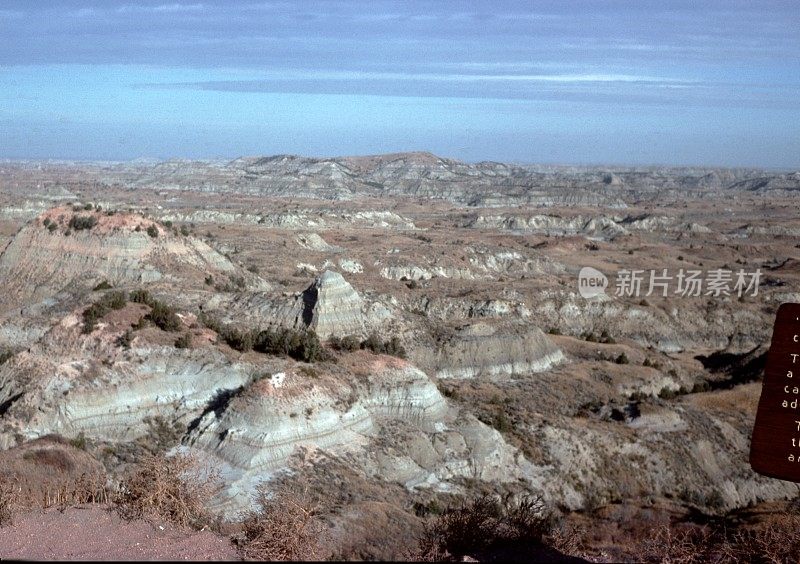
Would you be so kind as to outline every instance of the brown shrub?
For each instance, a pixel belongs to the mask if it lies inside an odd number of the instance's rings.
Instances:
[[[89,504],[107,504],[111,499],[111,493],[104,476],[94,473],[84,473],[75,480],[54,486],[40,486],[37,491],[28,481],[20,478],[3,481],[0,485],[0,526],[11,523],[14,512],[18,510],[35,508],[42,509],[57,507],[62,511],[71,506]]]
[[[62,511],[71,506],[87,504],[108,504],[113,497],[113,491],[109,488],[105,477],[95,473],[84,473],[71,484],[66,484],[52,492],[48,492],[43,507],[57,506]]]
[[[696,527],[681,529],[671,526],[663,526],[656,529],[650,537],[646,539],[640,544],[638,552],[643,562],[662,562],[668,564],[691,564],[708,562],[712,561],[712,536],[708,529]]]
[[[4,481],[0,483],[0,527],[11,525],[13,522],[13,517],[17,501],[17,493],[13,485],[10,483]]]
[[[721,546],[722,561],[739,562],[766,562],[771,563],[800,562],[800,515],[792,514],[785,514],[776,517],[764,524],[751,528],[738,530]]]
[[[800,562],[800,515],[789,513],[782,513],[771,517],[764,522],[754,525],[741,525],[729,530],[720,529],[713,531],[706,527],[690,526],[663,526],[655,530],[649,537],[639,544],[637,557],[643,561],[689,564],[705,562],[734,563],[742,562],[769,563]]]
[[[520,543],[540,545],[545,534],[550,529],[550,520],[542,500],[539,496],[524,495],[517,498],[508,495],[499,501],[495,496],[484,494],[472,500],[463,501],[458,505],[447,509],[431,523],[426,526],[422,537],[419,542],[417,558],[425,561],[460,560],[465,556],[473,556],[489,549],[512,543]]]
[[[111,497],[107,485],[106,474],[101,464],[88,453],[72,447],[67,439],[53,434],[7,450],[0,453],[0,487],[6,488],[5,495],[7,499],[9,487],[14,493],[14,508],[19,509],[36,509],[77,504],[107,502]]]
[[[546,544],[561,553],[572,556],[581,556],[584,551],[584,542],[583,540],[586,535],[586,530],[581,527],[565,523],[561,523],[553,528],[547,533],[545,540]]]
[[[242,523],[242,532],[235,540],[238,550],[244,559],[253,560],[321,560],[326,556],[325,549],[326,527],[319,518],[320,502],[312,499],[307,487],[292,487],[284,486],[272,493],[263,486],[259,489],[255,502],[256,508],[247,513]]]
[[[349,504],[331,516],[335,524],[331,536],[335,538],[331,560],[344,561],[400,561],[413,559],[414,555],[409,553],[414,550],[417,540],[422,532],[423,520],[398,505],[398,497],[389,495],[386,502],[373,501]]]
[[[190,526],[198,528],[211,523],[211,516],[205,508],[205,502],[214,492],[216,485],[216,474],[201,471],[192,456],[181,454],[169,457],[160,455],[145,455],[128,478],[122,481],[119,491],[114,501],[121,516],[127,519],[135,519],[139,518],[163,520],[182,526]]]

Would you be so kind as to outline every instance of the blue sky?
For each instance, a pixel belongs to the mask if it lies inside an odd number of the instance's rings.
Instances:
[[[290,153],[324,156],[422,150],[469,161],[490,160],[555,163],[664,164],[800,167],[800,2],[668,2],[575,2],[331,1],[327,2],[162,0],[29,2],[0,0],[0,158],[65,158],[111,160],[145,157],[225,158],[243,155]]]

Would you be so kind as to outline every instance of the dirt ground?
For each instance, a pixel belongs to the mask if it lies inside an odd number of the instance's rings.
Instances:
[[[66,509],[63,513],[56,509],[52,509],[17,515],[12,525],[0,529],[0,559],[49,560],[220,560],[235,560],[239,557],[228,539],[209,531],[180,530],[170,525],[153,525],[144,521],[126,522],[110,509],[97,506],[80,506]]]

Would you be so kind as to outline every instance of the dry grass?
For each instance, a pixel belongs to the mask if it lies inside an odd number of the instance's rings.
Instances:
[[[428,561],[460,561],[466,556],[476,556],[488,550],[510,545],[542,545],[544,536],[550,528],[550,520],[541,497],[524,495],[516,499],[509,496],[499,500],[494,496],[482,495],[472,500],[463,501],[457,506],[449,508],[426,527],[423,535],[419,542],[417,559]]]
[[[639,545],[639,554],[644,562],[660,562],[666,564],[689,564],[711,562],[711,533],[705,528],[678,529],[670,526],[664,526],[655,530],[653,534]]]
[[[105,476],[95,473],[84,473],[74,480],[66,481],[58,485],[53,485],[34,487],[28,480],[17,478],[0,483],[0,526],[11,524],[14,515],[17,511],[33,509],[45,509],[55,507],[62,511],[71,506],[90,504],[98,504],[105,505],[111,502],[114,494],[108,485]]]
[[[647,562],[659,562],[677,564],[689,564],[709,562],[731,564],[742,562],[779,564],[800,561],[800,514],[782,513],[755,525],[741,526],[727,530],[712,530],[706,527],[689,527],[665,526],[657,529],[639,545],[638,559]]]
[[[283,487],[272,493],[263,486],[258,491],[255,501],[255,508],[246,514],[242,522],[242,531],[235,539],[239,551],[243,558],[249,560],[323,560],[327,555],[326,543],[327,535],[326,525],[318,518],[321,511],[320,502],[312,497],[307,486]]]
[[[694,394],[689,396],[689,400],[697,407],[707,411],[716,411],[724,413],[737,413],[741,412],[749,414],[755,414],[757,407],[761,389],[761,383],[751,383],[738,386],[733,389]]]
[[[295,472],[271,482],[270,486],[279,491],[286,489],[290,491],[308,488],[307,501],[317,508],[319,518],[330,526],[326,535],[325,546],[331,551],[333,560],[347,560],[392,561],[408,558],[408,553],[415,548],[423,529],[424,521],[415,514],[413,507],[414,496],[400,484],[373,479],[348,460],[330,456],[316,451],[305,451],[291,462]]]
[[[211,516],[205,508],[205,503],[214,492],[216,487],[216,476],[200,469],[192,456],[181,454],[169,457],[162,454],[145,456],[136,466],[131,475],[121,483],[119,491],[114,501],[120,514],[127,519],[154,519],[167,521],[182,526],[202,527],[211,524]]]
[[[330,517],[335,522],[334,543],[332,560],[347,561],[400,561],[414,558],[410,553],[415,549],[417,540],[422,533],[424,521],[402,506],[398,506],[398,498],[389,495],[386,502],[365,502],[352,504]]]
[[[62,509],[70,505],[93,503],[107,503],[112,497],[106,474],[101,464],[86,452],[73,446],[63,437],[53,435],[38,439],[0,453],[0,511],[7,521],[15,511],[56,507]]]
[[[11,483],[2,482],[0,485],[0,527],[11,525],[13,522],[13,516],[16,509],[17,501],[17,492]]]
[[[733,534],[731,539],[725,542],[721,549],[721,560],[732,562],[760,562],[777,564],[788,562],[800,562],[800,515],[792,514],[784,514],[776,517],[764,524],[751,528],[739,530]]]
[[[584,552],[584,539],[586,535],[586,529],[567,523],[561,523],[553,527],[547,534],[545,538],[545,543],[559,552],[566,555],[575,556],[581,556]]]

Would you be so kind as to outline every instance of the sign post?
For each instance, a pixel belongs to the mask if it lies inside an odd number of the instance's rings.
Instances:
[[[763,385],[751,441],[750,462],[754,471],[773,478],[796,482],[800,482],[800,304],[787,304],[780,305],[777,314],[763,380]]]

